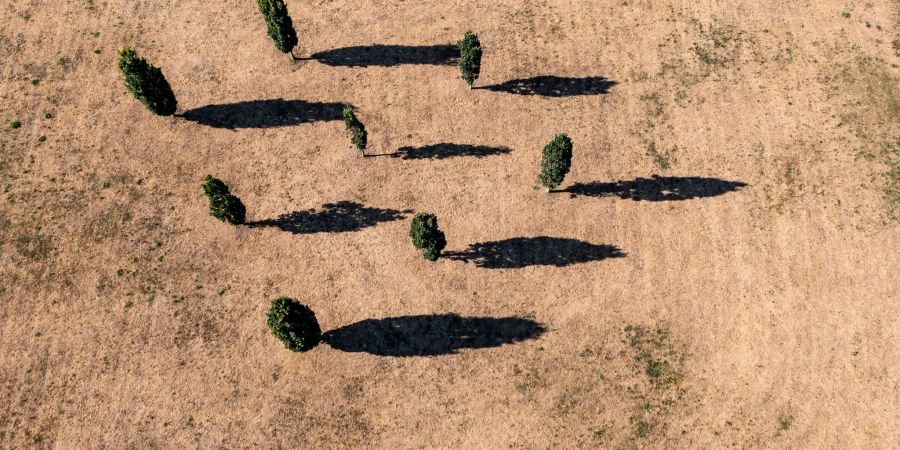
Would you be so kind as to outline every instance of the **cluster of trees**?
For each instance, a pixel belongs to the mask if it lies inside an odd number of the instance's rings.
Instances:
[[[173,116],[177,110],[177,100],[171,87],[160,69],[138,56],[133,49],[126,47],[119,52],[118,66],[123,75],[127,90],[154,114],[162,116]],[[278,297],[273,300],[267,315],[267,324],[271,331],[290,350],[300,352],[311,350],[321,341],[321,330],[312,310],[291,297]],[[572,141],[566,134],[558,134],[543,148],[539,182],[549,191],[559,186],[570,169],[572,154]],[[295,59],[293,50],[298,43],[297,34],[283,0],[256,0],[267,25],[267,32],[279,51],[290,54]],[[222,180],[207,175],[203,181],[202,188],[209,201],[210,214],[216,218],[234,225],[244,224],[246,220],[246,208],[239,198],[233,194]],[[420,212],[411,219],[409,235],[415,248],[429,261],[436,261],[447,244],[445,234],[439,228],[436,214]],[[471,88],[480,75],[482,49],[478,36],[469,30],[458,43],[459,53],[458,64],[462,78]],[[352,145],[364,156],[367,146],[367,133],[364,125],[360,122],[351,106],[345,106],[341,114]]]

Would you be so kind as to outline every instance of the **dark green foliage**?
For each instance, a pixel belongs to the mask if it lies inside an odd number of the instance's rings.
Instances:
[[[348,133],[351,139],[351,142],[364,156],[367,145],[367,133],[363,124],[357,119],[351,106],[345,106],[342,112],[343,119]]]
[[[465,33],[464,37],[458,44],[460,53],[460,57],[458,62],[462,77],[467,83],[471,87],[476,79],[479,78],[482,53],[480,42],[476,34],[470,31]]]
[[[434,261],[438,258],[441,252],[446,245],[446,241],[444,233],[438,227],[437,218],[434,214],[424,213],[417,213],[411,223],[410,235],[415,248],[419,249],[427,260]]]
[[[212,216],[235,225],[243,224],[245,221],[245,207],[238,197],[231,194],[228,187],[222,181],[207,174],[202,187],[209,200],[210,212]]]
[[[291,52],[298,42],[296,33],[286,7],[283,0],[257,0],[259,8],[265,19],[267,26],[268,35],[272,38],[277,48],[282,52],[287,53]]]
[[[565,134],[557,134],[553,140],[543,148],[541,171],[539,178],[542,185],[549,189],[555,188],[561,184],[571,165],[572,151],[572,143],[570,138]]]
[[[14,120],[10,122],[10,129],[18,129],[22,126],[21,122],[17,120]]]
[[[267,324],[274,335],[284,343],[285,347],[292,351],[299,352],[305,352],[315,347],[321,340],[321,330],[312,310],[294,299],[287,297],[278,297],[273,300],[267,315]]]
[[[163,75],[160,69],[150,64],[142,58],[138,57],[133,49],[126,47],[120,51],[118,65],[124,76],[126,88],[131,93],[153,113],[157,115],[166,116],[174,114],[177,108],[177,102],[171,87]]]

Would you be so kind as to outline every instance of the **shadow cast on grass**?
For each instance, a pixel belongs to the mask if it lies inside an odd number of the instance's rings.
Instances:
[[[573,197],[581,196],[598,197],[611,196],[638,201],[677,201],[705,197],[711,197],[725,194],[729,192],[736,191],[747,185],[746,183],[711,178],[693,177],[661,177],[655,175],[651,178],[638,178],[630,181],[577,183],[562,191],[568,193]]]
[[[363,352],[376,355],[405,357],[414,356],[432,356],[456,354],[460,349],[474,349],[495,347],[537,338],[547,330],[544,326],[532,320],[516,317],[493,318],[489,317],[463,317],[453,314],[406,316],[364,320],[323,334],[323,341],[336,349],[348,352]]]
[[[345,105],[340,103],[330,103],[308,102],[301,100],[266,99],[223,104],[208,105],[187,111],[182,115],[184,119],[215,128],[225,128],[233,130],[239,128],[264,128],[290,126],[309,122],[342,120],[342,110]]]
[[[272,227],[295,234],[351,232],[376,225],[379,223],[400,220],[413,211],[407,210],[401,211],[397,210],[366,207],[356,202],[343,201],[336,203],[324,204],[321,210],[317,211],[313,209],[296,211],[282,215],[274,219],[252,222],[247,222],[247,226],[253,228]]]
[[[312,55],[309,59],[314,59],[325,65],[352,67],[381,66],[387,67],[401,65],[453,65],[459,57],[459,51],[456,45],[441,44],[439,45],[413,46],[399,45],[377,45],[346,47],[319,52]]]
[[[506,154],[512,151],[506,147],[496,147],[475,145],[444,143],[416,147],[403,147],[398,149],[397,152],[390,155],[406,160],[431,159],[444,159],[454,157],[469,157],[482,158],[494,155]]]
[[[500,84],[485,86],[479,88],[491,91],[533,96],[559,97],[606,94],[617,82],[599,76],[576,78],[549,76],[538,76],[533,78],[511,80]]]
[[[538,237],[522,237],[496,241],[471,244],[464,252],[444,252],[441,256],[453,260],[468,262],[474,262],[477,267],[492,269],[511,268],[521,268],[529,266],[540,265],[561,267],[579,263],[583,263],[611,258],[625,257],[627,255],[616,247],[609,245],[597,245],[574,239],[542,236]]]

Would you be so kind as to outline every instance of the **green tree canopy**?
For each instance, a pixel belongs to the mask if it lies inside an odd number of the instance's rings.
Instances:
[[[236,225],[245,223],[245,207],[239,198],[230,193],[229,189],[226,184],[222,181],[209,175],[207,175],[202,186],[209,200],[210,214],[220,220]]]
[[[479,39],[475,33],[469,31],[465,33],[464,37],[458,44],[460,53],[460,57],[458,62],[462,77],[467,83],[471,87],[480,74],[480,69],[482,54],[482,50]]]
[[[162,116],[168,116],[174,114],[177,108],[177,102],[171,87],[163,75],[160,69],[150,64],[144,59],[139,57],[133,49],[126,47],[119,51],[118,66],[123,74],[126,88],[131,93],[154,114]]]
[[[268,34],[273,40],[277,48],[282,52],[287,53],[291,52],[298,42],[297,35],[283,0],[257,0],[259,8],[266,21]]]
[[[348,105],[343,108],[342,115],[347,131],[350,136],[352,145],[356,147],[360,152],[364,156],[367,145],[367,133],[365,127],[357,118],[351,106]]]
[[[305,352],[315,347],[321,340],[321,329],[311,309],[292,298],[282,296],[272,300],[271,306],[267,314],[267,325],[275,336],[284,343],[285,347],[292,351],[299,352]]]
[[[559,186],[570,169],[572,154],[572,143],[570,138],[565,134],[560,133],[549,143],[543,148],[541,171],[539,177],[541,184],[548,189],[553,189]]]
[[[410,234],[414,247],[420,250],[426,259],[432,261],[436,260],[446,245],[446,241],[444,233],[438,227],[437,218],[434,214],[426,213],[419,213],[414,216],[411,223]]]

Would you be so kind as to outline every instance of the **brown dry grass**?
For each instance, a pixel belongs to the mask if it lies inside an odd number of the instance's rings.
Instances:
[[[601,77],[617,82],[608,94],[548,97],[467,88],[453,66],[420,64],[354,67],[290,61],[273,48],[252,1],[30,0],[0,6],[0,189],[0,447],[115,448],[193,447],[378,448],[888,448],[900,445],[898,409],[898,154],[900,13],[896,2],[678,1],[317,2],[287,1],[300,33],[302,55],[373,44],[421,46],[454,43],[467,28],[478,31],[486,50],[480,87],[536,76]],[[324,329],[331,330],[369,319],[451,313],[469,317],[522,317],[547,328],[536,339],[436,356],[397,357],[339,350],[324,344],[305,355],[288,352],[266,330],[264,314],[272,296],[294,295],[315,310]],[[164,70],[185,112],[208,105],[270,99],[354,104],[368,129],[374,153],[444,143],[509,148],[486,157],[360,158],[350,148],[339,120],[276,127],[218,128],[183,119],[153,117],[126,93],[115,65],[115,50],[128,44]],[[549,247],[527,247],[498,269],[447,258],[431,264],[417,255],[408,241],[406,210],[437,212],[453,253],[475,244],[546,235],[617,247],[627,256],[555,266],[538,264]],[[613,195],[548,195],[534,188],[542,144],[563,130],[575,141],[574,167],[563,186],[595,194],[615,188],[593,184],[661,177],[710,177],[747,184],[732,192],[673,201],[637,201]],[[231,227],[209,217],[199,182],[208,172],[224,179],[248,206],[248,218],[258,221],[343,201],[403,214],[353,229],[294,234],[274,228]]]

